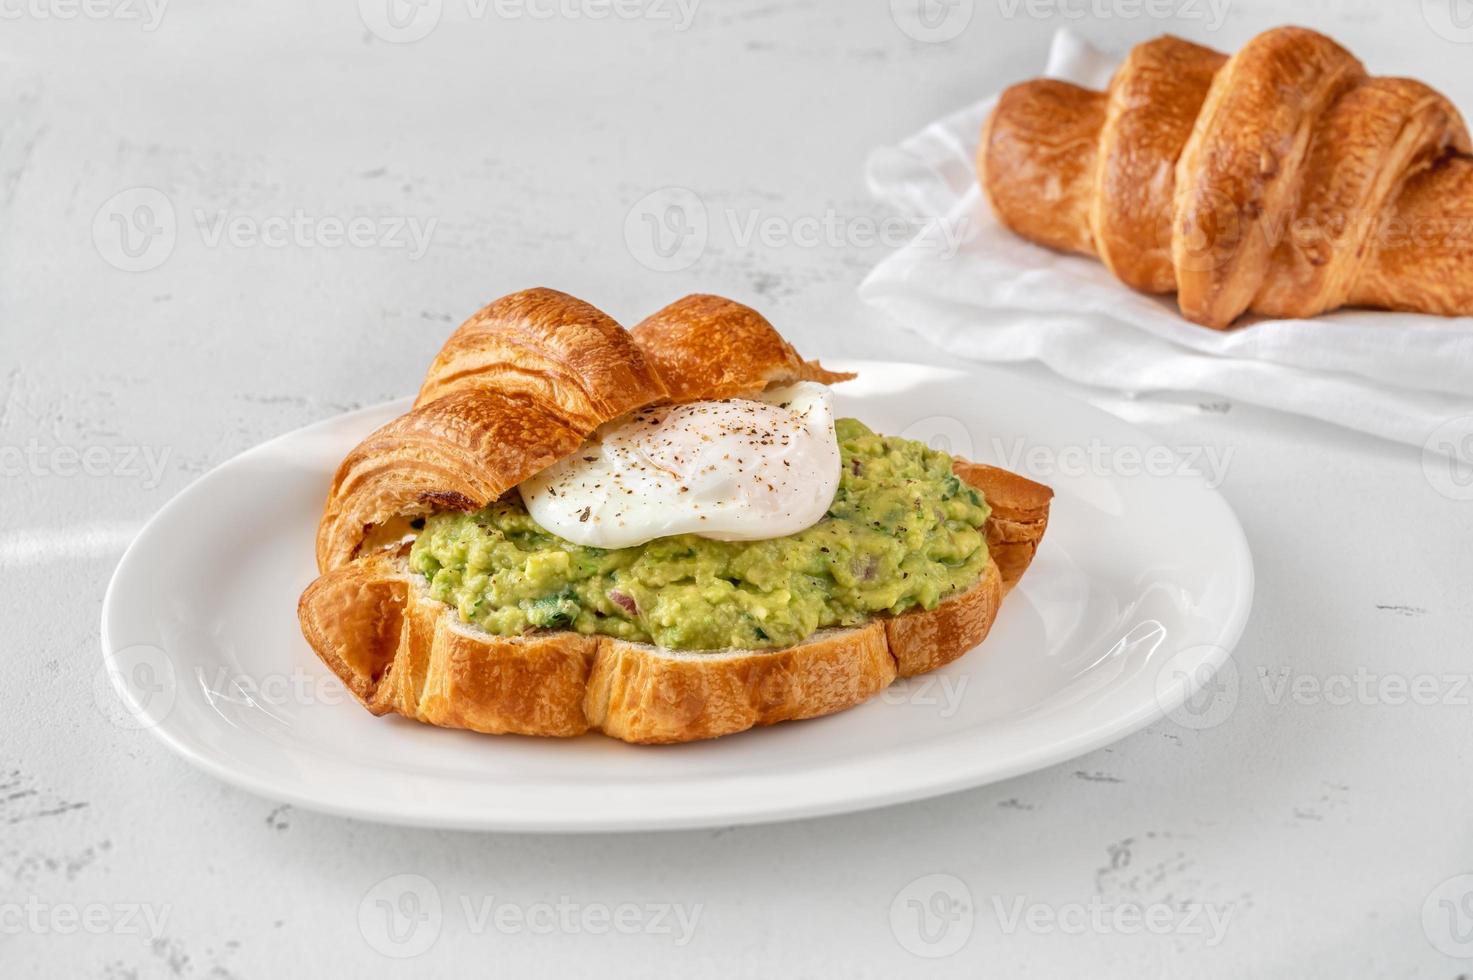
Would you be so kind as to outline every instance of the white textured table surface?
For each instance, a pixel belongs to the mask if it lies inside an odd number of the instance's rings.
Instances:
[[[688,290],[722,291],[761,307],[806,353],[937,359],[854,300],[854,285],[886,248],[869,234],[885,217],[860,183],[865,151],[1041,65],[1050,33],[1064,23],[1115,47],[1170,29],[1227,49],[1281,19],[1311,23],[1338,36],[1381,72],[1415,74],[1473,106],[1473,49],[1447,4],[1295,3],[959,2],[966,26],[950,41],[923,43],[901,30],[884,1],[622,3],[643,16],[594,19],[595,3],[443,1],[439,25],[420,41],[394,44],[424,22],[387,20],[382,2],[268,3],[3,0],[0,18],[0,589],[7,598],[0,630],[0,971],[8,976],[209,977],[457,972],[497,975],[1052,976],[1455,976],[1470,963],[1445,954],[1473,935],[1473,898],[1451,877],[1473,871],[1473,643],[1473,503],[1434,491],[1415,450],[1201,396],[1135,401],[1084,391],[1171,442],[1232,453],[1222,489],[1244,522],[1259,568],[1256,610],[1236,656],[1239,696],[1224,723],[1198,732],[1163,723],[1086,758],[993,787],[855,816],[724,831],[606,837],[484,836],[387,828],[280,807],[199,774],[146,735],[115,728],[96,697],[100,599],[116,559],[142,521],[201,472],[265,438],[355,406],[410,392],[447,330],[486,299],[526,285],[551,284],[592,300],[627,323]],[[688,187],[713,215],[706,248],[679,272],[652,271],[626,244],[626,216],[648,193]],[[375,917],[399,874],[423,875],[444,901],[422,957],[397,962]],[[972,921],[916,918],[909,897],[932,898],[931,874],[976,910]],[[1160,905],[1171,908],[1163,936],[1119,916]],[[596,926],[636,903],[634,935]],[[744,229],[770,218],[777,234],[745,240]],[[1398,694],[1400,682],[1434,694],[1426,704]],[[655,923],[648,904],[681,913]]]

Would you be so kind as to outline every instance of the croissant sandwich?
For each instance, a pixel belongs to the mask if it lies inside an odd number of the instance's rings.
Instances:
[[[1026,238],[1051,248],[1099,257],[1122,282],[1145,293],[1175,293],[1182,314],[1198,323],[1222,330],[1246,312],[1299,319],[1350,305],[1456,316],[1473,314],[1473,168],[1468,131],[1458,111],[1443,95],[1413,80],[1370,76],[1358,60],[1329,38],[1306,29],[1284,26],[1256,36],[1232,57],[1168,35],[1135,47],[1103,93],[1053,79],[1032,80],[1005,90],[984,126],[976,162],[982,187],[1001,223]]]
[[[709,295],[686,296],[628,331],[594,307],[553,289],[532,289],[493,301],[454,332],[432,364],[412,409],[374,432],[346,456],[333,479],[315,545],[320,573],[298,603],[302,632],[315,652],[369,711],[485,733],[572,736],[592,729],[633,743],[685,742],[838,711],[862,703],[896,679],[941,667],[983,641],[1004,595],[1027,569],[1047,524],[1051,490],[1010,472],[949,457],[922,444],[872,432],[856,419],[835,419],[829,385],[851,378],[802,359],[762,316],[739,303]]]

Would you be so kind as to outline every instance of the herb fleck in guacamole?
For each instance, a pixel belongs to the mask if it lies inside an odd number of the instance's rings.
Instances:
[[[841,483],[824,519],[791,537],[731,543],[682,534],[615,551],[578,546],[535,525],[519,501],[504,500],[475,513],[448,512],[430,515],[410,554],[410,567],[427,578],[432,596],[457,608],[462,619],[494,634],[513,635],[540,628],[609,635],[684,650],[780,647],[796,644],[821,628],[859,624],[879,612],[898,613],[916,606],[932,608],[949,595],[977,582],[989,558],[981,528],[989,512],[981,495],[952,474],[951,457],[915,441],[877,435],[854,419],[840,419],[836,426],[843,466]]]

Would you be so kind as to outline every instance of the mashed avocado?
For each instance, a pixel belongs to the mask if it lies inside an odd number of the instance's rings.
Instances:
[[[915,606],[933,608],[943,597],[974,585],[989,559],[981,528],[989,512],[983,497],[952,474],[950,456],[914,441],[877,435],[855,420],[842,418],[836,425],[843,465],[841,483],[825,518],[791,537],[731,543],[686,535],[658,539],[639,546],[610,550],[575,545],[537,526],[516,498],[498,502],[476,513],[445,512],[428,517],[409,558],[413,569],[427,578],[432,596],[457,608],[462,619],[496,635],[513,635],[540,628],[608,635],[686,650],[781,647],[797,643],[823,627],[855,625],[880,612],[898,613]]]

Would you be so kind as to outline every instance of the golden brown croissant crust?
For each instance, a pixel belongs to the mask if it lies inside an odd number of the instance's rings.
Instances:
[[[749,307],[718,296],[694,293],[673,303],[642,321],[631,331],[636,342],[670,388],[670,398],[675,401],[732,398],[756,394],[772,383],[801,380],[830,384],[854,378],[853,374],[829,372],[816,362],[805,362],[764,317]]]
[[[728,398],[799,380],[838,381],[851,377],[802,359],[757,311],[718,296],[691,295],[656,313],[630,332],[590,305],[553,290],[534,289],[493,301],[454,333],[434,361],[413,409],[374,432],[348,454],[334,478],[318,534],[319,576],[298,603],[303,634],[318,655],[371,712],[482,732],[564,736],[595,729],[630,742],[671,742],[713,737],[759,725],[826,714],[860,703],[896,679],[941,667],[979,643],[989,630],[1001,599],[1027,568],[1046,526],[1051,490],[996,467],[957,462],[957,474],[983,491],[992,509],[985,531],[992,561],[975,587],[931,610],[916,610],[851,629],[829,629],[785,650],[684,653],[567,631],[498,637],[463,624],[454,610],[430,597],[421,579],[410,573],[395,532],[407,518],[442,508],[478,509],[576,449],[601,424],[654,401]]]
[[[801,359],[763,316],[740,303],[714,296],[688,296],[652,316],[631,333],[597,308],[559,291],[539,287],[494,300],[454,332],[432,364],[412,410],[371,434],[345,458],[335,475],[317,538],[318,571],[328,571],[353,559],[375,528],[437,508],[476,510],[575,450],[601,424],[656,401],[730,397],[800,380],[836,381],[848,378]]]
[[[1331,39],[1304,28],[1280,27],[1256,36],[1231,57],[1168,35],[1135,47],[1102,93],[1048,78],[1006,89],[984,126],[977,162],[980,182],[999,219],[1018,234],[1046,246],[1099,257],[1121,281],[1143,292],[1176,293],[1180,310],[1190,319],[1220,330],[1248,311],[1278,317],[1309,317],[1347,305],[1452,315],[1473,314],[1473,161],[1467,129],[1456,108],[1443,95],[1413,80],[1369,76],[1361,63]]]

